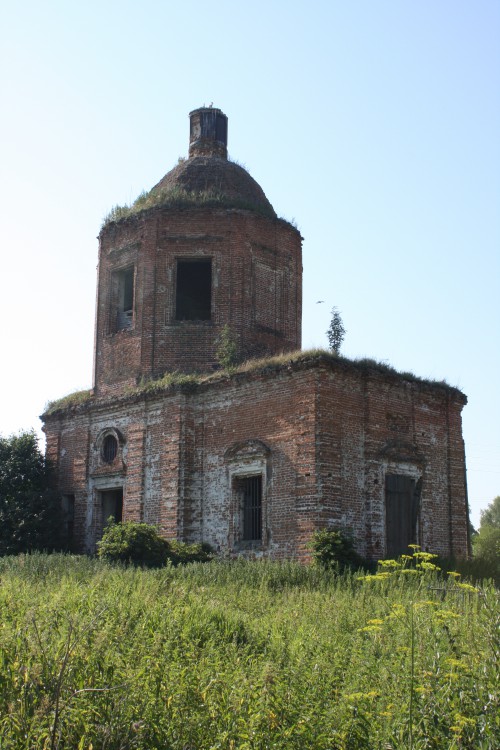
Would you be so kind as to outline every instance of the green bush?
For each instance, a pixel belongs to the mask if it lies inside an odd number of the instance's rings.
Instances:
[[[170,550],[170,558],[173,564],[184,564],[192,562],[208,562],[214,558],[214,554],[210,545],[203,543],[187,543],[174,540],[169,540]]]
[[[110,522],[106,528],[101,541],[97,544],[99,557],[112,562],[121,562],[149,568],[163,567],[168,561],[174,565],[185,564],[192,562],[207,562],[213,559],[213,554],[209,545],[202,543],[194,543],[190,544],[174,540],[167,540],[160,536],[156,527],[145,523],[129,522],[116,523],[110,518]]]
[[[101,541],[97,543],[99,557],[114,562],[121,562],[146,567],[162,567],[171,558],[169,542],[160,536],[156,527],[148,524],[128,521],[121,523],[110,522],[105,529]]]
[[[347,569],[354,569],[362,567],[364,562],[362,557],[356,552],[352,537],[342,531],[333,529],[322,529],[314,533],[310,546],[315,563],[323,569],[336,569],[340,572]]]

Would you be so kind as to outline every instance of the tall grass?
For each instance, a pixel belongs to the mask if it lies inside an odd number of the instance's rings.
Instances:
[[[492,749],[500,746],[498,677],[500,608],[497,591],[491,586],[461,586],[430,571],[419,574],[396,571],[377,576],[347,574],[340,576],[292,563],[219,562],[151,571],[116,567],[82,557],[34,555],[0,559],[0,750],[42,748],[110,750],[129,748],[260,750],[293,748],[321,750],[459,748]]]

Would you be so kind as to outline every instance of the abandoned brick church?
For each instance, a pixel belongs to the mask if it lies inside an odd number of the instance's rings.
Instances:
[[[396,555],[413,543],[448,556],[468,554],[468,514],[461,412],[467,398],[455,388],[405,375],[370,361],[352,361],[326,353],[297,353],[301,345],[302,239],[296,227],[277,217],[262,189],[243,168],[227,159],[227,117],[217,108],[202,108],[191,112],[189,155],[130,207],[112,212],[100,233],[93,390],[56,401],[44,413],[48,457],[54,462],[75,548],[92,552],[108,517],[156,524],[166,538],[206,542],[223,553],[305,559],[313,531],[329,526],[351,532],[360,553],[370,559]],[[218,366],[217,341],[228,325],[246,364],[227,371]]]

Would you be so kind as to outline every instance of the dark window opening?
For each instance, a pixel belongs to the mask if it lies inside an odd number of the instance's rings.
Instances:
[[[394,558],[402,554],[408,554],[408,545],[417,543],[417,522],[420,503],[421,481],[417,482],[414,478],[404,475],[386,475],[386,500],[386,552],[388,557]]]
[[[217,140],[227,145],[227,121],[226,117],[217,116],[216,121],[216,140]]]
[[[210,259],[199,260],[177,261],[176,313],[176,320],[211,320],[212,263]]]
[[[258,541],[262,539],[262,478],[260,475],[251,477],[239,478],[235,481],[241,499],[242,521],[242,539],[245,541]]]
[[[134,289],[134,267],[132,267],[116,272],[114,285],[115,289],[116,329],[118,331],[131,328],[133,323]]]
[[[118,451],[118,443],[116,437],[113,435],[107,435],[103,441],[101,454],[104,462],[109,464],[113,463],[113,462],[117,455]]]
[[[122,522],[123,510],[123,488],[104,491],[99,494],[101,494],[102,514],[103,526],[105,526],[111,517],[116,523]]]

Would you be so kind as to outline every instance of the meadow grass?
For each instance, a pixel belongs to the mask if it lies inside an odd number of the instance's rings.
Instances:
[[[500,607],[497,590],[490,584],[471,586],[429,570],[412,571],[385,568],[377,575],[331,572],[292,563],[232,561],[148,570],[115,566],[86,557],[32,555],[0,559],[0,750],[65,749],[259,750],[296,748],[301,750],[492,749],[500,747],[498,675]]]

